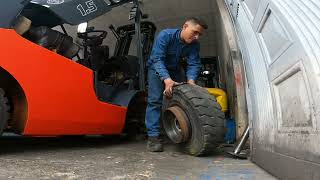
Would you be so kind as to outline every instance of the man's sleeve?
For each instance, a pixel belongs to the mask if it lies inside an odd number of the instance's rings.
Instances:
[[[156,71],[159,75],[162,81],[166,79],[171,77],[170,76],[167,69],[164,64],[164,63],[166,56],[166,52],[170,39],[169,35],[166,32],[162,31],[161,31],[158,36],[153,46],[152,52],[150,58]]]
[[[191,50],[187,58],[187,80],[196,80],[200,72],[201,66],[201,62],[199,54],[200,49],[200,45],[198,42]]]

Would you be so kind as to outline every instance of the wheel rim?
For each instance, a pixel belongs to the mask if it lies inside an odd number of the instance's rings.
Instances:
[[[189,139],[191,130],[190,129],[190,123],[188,118],[186,114],[180,107],[176,106],[172,106],[165,111],[164,116],[163,122],[164,124],[164,128],[169,138],[175,143],[181,143],[185,142]]]

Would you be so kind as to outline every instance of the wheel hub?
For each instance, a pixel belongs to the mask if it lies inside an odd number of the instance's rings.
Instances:
[[[164,116],[164,128],[169,138],[175,143],[181,143],[185,142],[189,139],[191,130],[190,127],[190,123],[188,118],[186,114],[180,107],[176,106],[172,106],[165,111]]]

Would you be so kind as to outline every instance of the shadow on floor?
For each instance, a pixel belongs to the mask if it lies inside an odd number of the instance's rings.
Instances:
[[[38,152],[52,150],[65,150],[67,151],[73,149],[82,149],[98,147],[109,147],[117,145],[132,143],[133,141],[121,136],[75,136],[53,137],[28,137],[13,135],[5,135],[0,138],[0,142],[1,146],[0,151],[0,155],[7,154],[19,153],[24,152]]]

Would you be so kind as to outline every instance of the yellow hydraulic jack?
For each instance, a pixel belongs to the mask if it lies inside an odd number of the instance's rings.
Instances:
[[[227,96],[226,92],[221,89],[217,88],[205,88],[208,90],[209,94],[213,95],[216,98],[218,103],[221,107],[221,111],[225,113],[226,113],[228,109]]]

